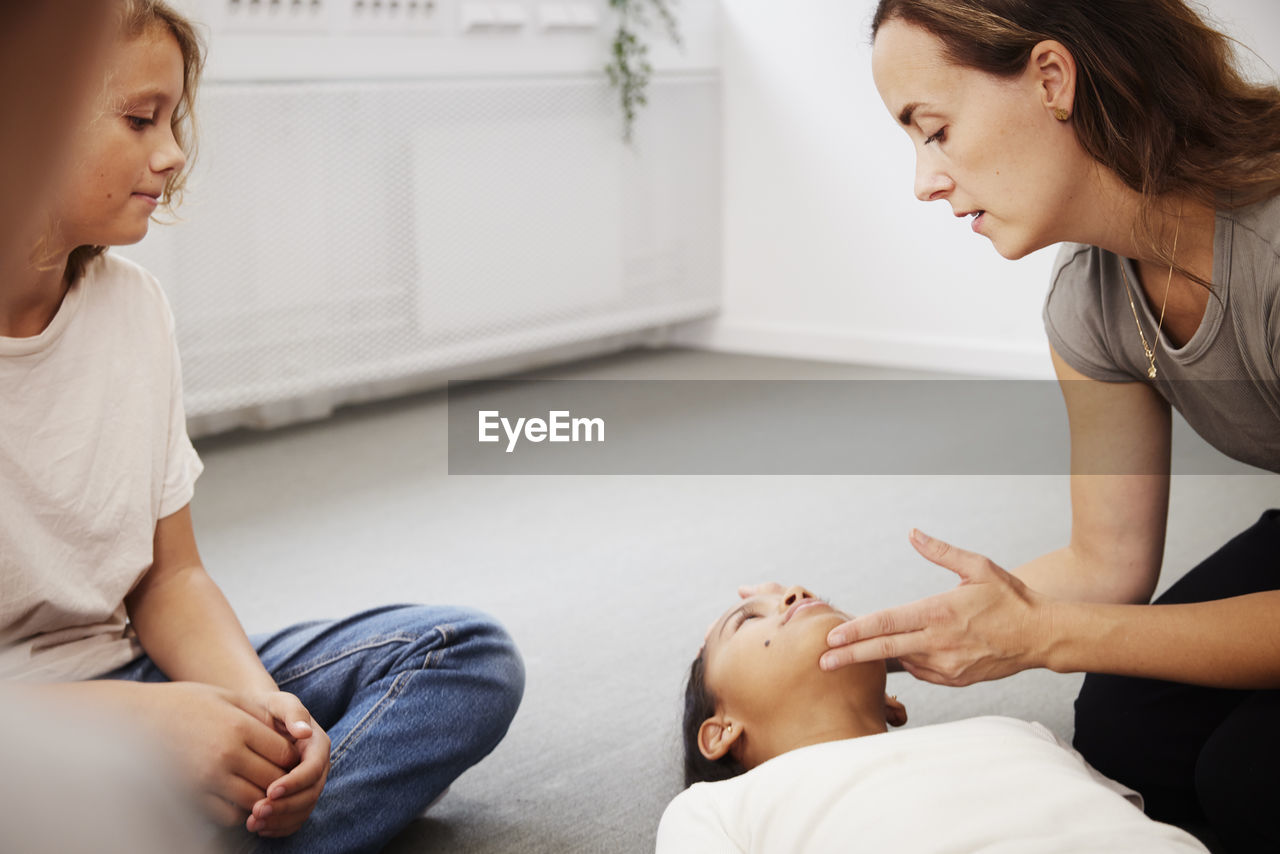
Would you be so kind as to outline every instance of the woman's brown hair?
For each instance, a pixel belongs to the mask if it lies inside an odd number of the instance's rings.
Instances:
[[[141,37],[156,29],[167,32],[175,38],[182,57],[184,82],[183,94],[171,117],[171,127],[176,141],[186,157],[185,167],[168,175],[160,202],[170,213],[179,202],[195,157],[196,143],[194,105],[197,88],[204,62],[204,45],[191,22],[161,0],[119,0],[118,37],[125,40]],[[68,257],[64,277],[67,282],[75,282],[83,273],[89,262],[106,250],[105,246],[86,245],[73,249]]]
[[[1134,236],[1151,247],[1157,259],[1204,285],[1210,285],[1179,266],[1155,232],[1151,216],[1156,200],[1168,194],[1184,194],[1213,208],[1245,206],[1280,193],[1280,87],[1248,81],[1237,66],[1230,39],[1207,23],[1181,0],[880,0],[872,22],[872,39],[885,22],[899,19],[927,30],[942,42],[949,61],[1002,77],[1012,77],[1024,71],[1034,45],[1046,40],[1058,41],[1070,50],[1076,61],[1077,83],[1071,120],[1081,146],[1145,199]]]

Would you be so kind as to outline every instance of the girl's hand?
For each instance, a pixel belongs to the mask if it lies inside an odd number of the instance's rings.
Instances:
[[[961,585],[950,591],[909,604],[856,618],[833,629],[827,637],[832,649],[821,658],[822,668],[830,670],[853,663],[897,657],[905,670],[920,679],[944,685],[959,686],[1001,678],[1031,667],[1042,666],[1047,638],[1048,612],[1051,601],[1030,589],[1024,583],[981,555],[964,551],[913,530],[911,542],[925,558],[960,575]]]
[[[229,690],[195,682],[139,683],[145,692],[132,707],[177,764],[178,769],[195,792],[199,806],[214,821],[227,827],[242,823],[273,782],[298,763],[299,753],[292,741],[245,707],[253,704]]]
[[[260,699],[258,709],[278,732],[290,739],[299,756],[299,762],[286,773],[271,781],[265,788],[265,795],[252,805],[252,813],[245,821],[246,829],[263,837],[280,837],[289,835],[300,829],[312,812],[325,785],[330,766],[330,739],[296,696],[285,692],[273,692]]]

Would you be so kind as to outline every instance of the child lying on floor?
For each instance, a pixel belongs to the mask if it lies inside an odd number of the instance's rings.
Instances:
[[[885,663],[873,662],[825,672],[818,667],[829,629],[851,618],[799,586],[753,597],[731,609],[713,624],[689,674],[683,726],[686,789],[668,805],[657,833],[657,854],[760,852],[787,854],[846,852],[1004,852],[1008,854],[1202,852],[1207,849],[1181,829],[1150,820],[1142,813],[1140,795],[1101,775],[1041,725],[1003,717],[983,717],[887,733],[886,720],[906,720],[903,708],[885,694]]]

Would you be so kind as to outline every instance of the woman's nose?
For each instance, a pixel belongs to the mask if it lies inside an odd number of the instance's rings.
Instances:
[[[918,155],[916,164],[915,184],[914,188],[916,197],[922,201],[932,201],[943,197],[954,188],[954,182],[931,162],[933,158],[926,155]]]
[[[801,586],[793,586],[786,589],[781,600],[781,609],[784,610],[790,607],[800,600],[808,598],[814,598],[811,592]]]

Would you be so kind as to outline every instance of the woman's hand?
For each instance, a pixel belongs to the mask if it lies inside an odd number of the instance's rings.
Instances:
[[[266,796],[257,801],[245,823],[246,829],[263,837],[278,837],[290,835],[300,829],[312,812],[325,784],[330,766],[330,739],[296,696],[285,692],[275,692],[262,697],[260,709],[278,732],[290,738],[299,756],[298,764],[265,787]]]
[[[827,637],[832,649],[821,658],[822,667],[829,670],[857,662],[899,658],[904,669],[919,679],[944,685],[959,686],[1001,678],[1031,667],[1043,666],[1050,602],[988,559],[912,531],[911,543],[925,558],[958,574],[962,583],[953,590],[906,605],[859,617],[834,628]]]

